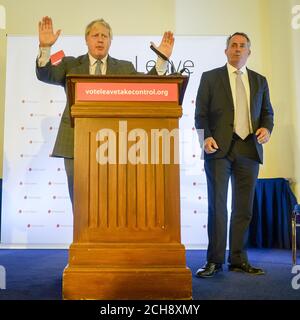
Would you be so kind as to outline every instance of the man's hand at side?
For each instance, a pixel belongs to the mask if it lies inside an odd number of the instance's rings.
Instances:
[[[255,134],[256,134],[257,140],[259,144],[263,144],[268,142],[270,138],[270,133],[268,129],[262,127],[257,130]]]
[[[219,148],[216,142],[213,137],[209,137],[204,140],[204,151],[208,154],[210,154],[216,152]]]

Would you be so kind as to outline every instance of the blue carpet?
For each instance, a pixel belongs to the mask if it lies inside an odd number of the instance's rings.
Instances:
[[[193,300],[296,300],[300,299],[300,289],[296,290],[292,288],[291,279],[295,275],[291,273],[291,250],[269,249],[249,249],[249,259],[252,265],[264,268],[267,274],[263,276],[252,276],[244,274],[227,271],[227,266],[224,267],[224,271],[209,279],[200,279],[193,276]],[[7,278],[6,285],[6,290],[0,290],[0,300],[62,300],[62,285],[61,283],[63,270],[67,263],[68,257],[68,250],[10,250],[4,249],[0,251],[0,265],[5,266]],[[197,269],[205,263],[206,250],[187,251],[187,252],[187,263],[193,274],[195,273]],[[298,255],[299,265],[300,259]]]
[[[296,275],[291,273],[292,266],[291,261],[291,251],[278,249],[248,249],[248,258],[252,265],[263,268],[267,273],[262,276],[256,276],[233,272],[229,272],[226,265],[224,271],[217,274],[214,278],[202,279],[193,276],[193,295],[194,299],[207,300],[296,300],[300,299],[300,290],[293,289],[291,283],[292,277]],[[205,262],[206,251],[187,251],[187,259],[188,265],[194,274],[199,266],[198,261]]]

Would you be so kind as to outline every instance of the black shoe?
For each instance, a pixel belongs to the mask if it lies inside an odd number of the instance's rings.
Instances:
[[[222,264],[218,264],[210,262],[208,262],[204,267],[197,270],[196,275],[198,277],[207,278],[212,277],[218,272],[223,270],[222,268]]]
[[[240,264],[230,264],[228,267],[229,271],[240,272],[249,273],[247,274],[256,275],[264,275],[265,273],[263,270],[263,269],[253,267],[247,262]]]

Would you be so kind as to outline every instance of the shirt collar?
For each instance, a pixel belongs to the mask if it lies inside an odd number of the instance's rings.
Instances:
[[[231,65],[227,62],[227,69],[229,73],[230,74],[231,74],[238,70],[238,69]],[[247,68],[245,64],[243,67],[239,69],[243,74],[247,74]]]
[[[89,53],[88,53],[90,64],[91,66],[95,64],[96,63],[98,59],[96,59]],[[100,60],[103,62],[101,63],[106,64],[108,56],[107,54],[105,57]]]

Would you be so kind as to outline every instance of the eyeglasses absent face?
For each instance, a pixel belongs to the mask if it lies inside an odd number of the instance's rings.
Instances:
[[[238,69],[245,65],[249,56],[251,52],[247,38],[241,35],[236,35],[231,38],[225,51],[225,53],[227,57],[229,63]]]
[[[109,31],[106,27],[101,24],[96,24],[91,27],[90,31],[86,36],[86,45],[87,43],[89,53],[95,58],[97,59],[101,59],[105,57],[108,53],[111,44],[111,40]]]

